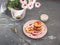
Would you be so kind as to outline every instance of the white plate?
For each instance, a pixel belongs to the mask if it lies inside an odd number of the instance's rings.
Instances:
[[[29,27],[29,24],[31,24],[35,22],[36,21],[41,21],[39,20],[32,20],[28,21],[24,24],[23,29],[24,34],[29,37],[35,39],[41,38],[45,36],[47,32],[47,26],[42,22],[43,27],[42,25],[43,28],[41,32],[40,33],[39,32],[37,36],[33,36],[33,35],[26,32],[25,29],[28,25]]]

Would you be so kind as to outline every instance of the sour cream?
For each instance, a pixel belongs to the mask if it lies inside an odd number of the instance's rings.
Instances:
[[[40,19],[43,21],[47,21],[49,18],[47,14],[41,14]]]

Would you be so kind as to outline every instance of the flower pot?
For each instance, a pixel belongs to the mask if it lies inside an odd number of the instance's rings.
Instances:
[[[18,10],[12,8],[11,11],[12,18],[14,18],[16,20],[22,20],[24,18],[26,11],[26,9]]]

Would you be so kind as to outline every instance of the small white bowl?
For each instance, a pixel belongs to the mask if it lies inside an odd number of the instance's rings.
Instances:
[[[42,22],[43,21],[47,21],[49,18],[47,14],[41,14],[40,18]]]

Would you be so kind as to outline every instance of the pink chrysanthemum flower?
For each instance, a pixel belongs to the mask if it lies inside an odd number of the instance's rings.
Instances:
[[[31,3],[29,4],[28,5],[28,9],[31,9],[35,6]]]
[[[35,5],[35,7],[39,8],[41,5],[39,2],[36,2]]]
[[[20,3],[24,4],[22,3],[27,3],[27,1],[25,0],[20,0]]]
[[[30,1],[28,2],[33,4],[37,1],[35,0],[29,0]]]
[[[25,8],[26,9],[28,5],[29,4],[24,3],[26,4],[22,4],[22,8]]]
[[[32,9],[34,6],[35,4],[35,7],[39,8],[41,5],[38,1],[37,3],[36,0],[28,0],[29,2],[27,5],[27,0],[20,0],[20,3],[23,5],[20,7],[27,9],[25,8]]]

